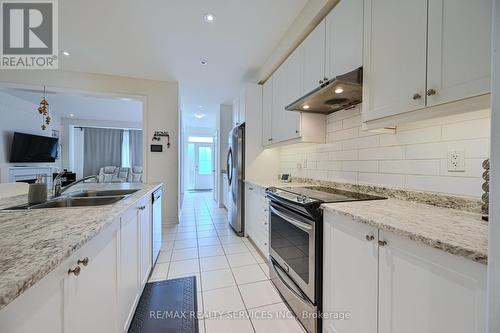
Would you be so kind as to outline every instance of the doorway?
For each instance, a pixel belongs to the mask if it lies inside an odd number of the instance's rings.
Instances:
[[[214,185],[213,179],[214,169],[214,148],[213,137],[198,137],[190,136],[188,139],[188,165],[189,173],[188,190],[212,190]]]

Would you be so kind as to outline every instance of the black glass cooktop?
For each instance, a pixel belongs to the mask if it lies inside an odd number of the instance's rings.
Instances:
[[[294,196],[297,197],[307,198],[309,202],[314,201],[319,201],[323,203],[346,202],[353,201],[374,200],[387,199],[384,197],[342,190],[334,188],[317,186],[306,186],[304,187],[282,187],[278,189],[289,193],[279,193],[283,196],[290,197]]]

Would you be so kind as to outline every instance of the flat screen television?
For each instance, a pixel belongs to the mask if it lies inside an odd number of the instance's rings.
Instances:
[[[11,149],[10,158],[10,163],[30,162],[34,163],[47,162],[54,162],[57,157],[58,138],[55,138],[35,135],[15,132],[13,138]]]

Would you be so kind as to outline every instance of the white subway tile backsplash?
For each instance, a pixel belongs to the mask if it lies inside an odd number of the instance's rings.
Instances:
[[[405,179],[405,175],[389,174],[367,173],[359,173],[358,178],[359,184],[378,185],[378,186],[395,187],[400,188],[404,186]]]
[[[467,139],[484,138],[489,137],[490,129],[490,118],[484,118],[480,119],[472,120],[464,122],[456,123],[447,125],[443,125],[442,132],[442,141],[451,140],[460,140]]]
[[[352,183],[357,184],[358,182],[358,173],[356,172],[333,171],[332,171],[329,171],[328,176],[328,180],[334,180],[340,182]]]
[[[330,160],[343,161],[350,160],[350,161],[354,160],[358,160],[358,150],[350,150],[346,151],[330,152]]]
[[[379,162],[377,161],[346,161],[342,162],[342,171],[348,171],[367,172],[375,172],[375,173],[379,171]]]
[[[356,116],[342,120],[342,127],[343,129],[347,129],[355,127],[359,127],[361,123],[361,115],[356,115]]]
[[[439,192],[460,195],[475,197],[479,197],[482,195],[481,182],[477,178],[459,177],[428,176],[427,176],[406,175],[405,188],[423,191]]]
[[[440,159],[435,159],[433,160],[401,160],[379,161],[380,173],[401,174],[426,175],[440,175]]]
[[[391,147],[384,147],[365,149],[360,149],[359,152],[359,157],[358,155],[359,160],[393,160],[404,159],[405,153],[405,146],[393,146]]]
[[[379,136],[374,136],[376,137],[371,136],[373,137],[362,137],[348,140],[342,141],[342,150],[348,150],[364,148],[369,148],[376,147],[379,145],[380,139],[379,141]]]
[[[290,173],[294,176],[324,180],[385,186],[466,196],[479,197],[482,193],[481,187],[482,161],[489,156],[490,146],[489,137],[490,127],[489,110],[481,110],[464,114],[416,122],[399,126],[393,135],[361,130],[360,106],[353,109],[336,112],[328,116],[327,135],[327,144],[304,144],[281,147],[280,171]],[[447,152],[454,149],[465,150],[465,172],[447,172]]]

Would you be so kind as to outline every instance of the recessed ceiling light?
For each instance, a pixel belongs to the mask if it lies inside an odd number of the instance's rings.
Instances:
[[[215,15],[211,13],[208,13],[204,15],[204,21],[208,23],[213,23],[216,19]]]
[[[302,108],[306,110],[310,108],[309,105],[304,105]]]
[[[207,65],[208,61],[207,63],[207,60],[202,60],[204,59],[200,60],[200,64],[203,65]]]
[[[123,100],[121,101],[130,101],[133,99],[129,98],[123,98],[125,97],[119,99]]]
[[[62,51],[63,55],[68,56],[72,55],[67,51],[63,51],[63,53]]]
[[[195,117],[198,119],[201,119],[205,117],[207,115],[203,113],[195,113],[194,116]]]
[[[199,105],[199,108],[203,108],[203,106],[201,105]]]
[[[344,91],[343,88],[339,87],[334,90],[334,91],[336,94],[340,94]]]
[[[72,113],[69,114],[70,117],[74,117],[75,115]]]

